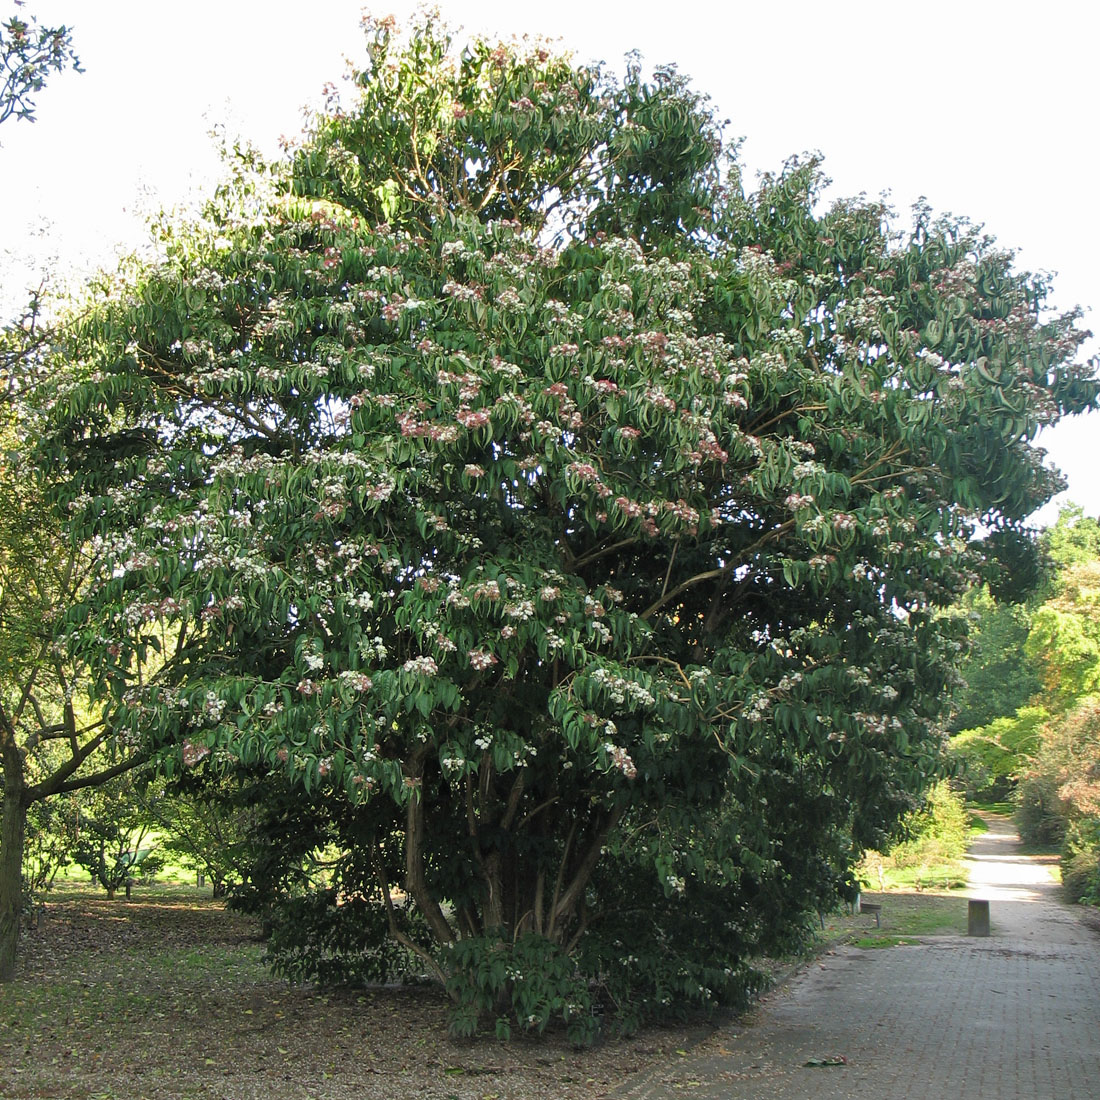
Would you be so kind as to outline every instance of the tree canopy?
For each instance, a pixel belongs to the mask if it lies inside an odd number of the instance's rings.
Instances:
[[[70,67],[81,72],[79,59],[73,49],[70,29],[65,26],[51,27],[41,25],[33,15],[28,20],[14,14],[0,24],[0,125],[12,117],[34,123],[36,107],[35,97],[44,87],[51,72],[61,72]],[[22,0],[16,0],[16,4],[22,5]]]
[[[383,21],[368,23],[368,58],[345,105],[335,93],[302,142],[273,164],[246,150],[201,224],[165,227],[163,261],[104,284],[58,348],[67,368],[41,452],[74,541],[94,548],[98,574],[69,621],[69,644],[91,662],[116,727],[158,751],[163,768],[247,772],[340,840],[339,895],[449,982],[464,1029],[498,992],[524,1027],[559,1013],[585,1032],[593,978],[624,1015],[676,1001],[714,1003],[744,988],[743,959],[836,897],[862,847],[879,843],[941,770],[942,711],[961,643],[954,618],[936,614],[983,573],[971,539],[977,523],[1012,529],[1059,486],[1033,442],[1039,427],[1097,402],[1075,315],[1049,312],[1047,279],[1014,271],[1011,256],[969,224],[918,212],[903,231],[882,204],[853,199],[822,209],[819,163],[793,160],[749,193],[709,106],[671,67],[617,78],[542,48],[476,41],[460,49],[430,20],[404,41]]]

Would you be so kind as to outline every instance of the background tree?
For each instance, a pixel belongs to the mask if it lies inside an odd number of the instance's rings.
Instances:
[[[118,777],[89,789],[86,797],[72,809],[68,829],[73,839],[70,855],[73,862],[88,872],[93,882],[102,887],[110,899],[133,878],[152,869],[152,847],[146,845],[156,820],[149,812],[142,794],[143,779],[132,768]]]
[[[1078,510],[1065,512],[1050,533],[1051,544],[1061,567],[1052,594],[1035,613],[1026,645],[1027,653],[1037,664],[1042,677],[1043,696],[1052,712],[1065,710],[1077,699],[1100,692],[1100,522],[1085,517]]]
[[[185,773],[175,784],[150,783],[140,792],[142,806],[160,833],[158,844],[164,852],[176,855],[181,863],[208,878],[215,898],[224,897],[230,884],[239,886],[247,882],[255,856],[252,835],[262,816],[257,804],[257,792],[226,781],[202,781],[195,772]]]
[[[253,155],[197,226],[167,227],[164,263],[106,292],[69,326],[61,355],[72,368],[41,452],[75,543],[95,546],[97,573],[69,620],[73,652],[88,662],[113,724],[158,754],[166,773],[201,766],[267,776],[283,807],[317,823],[281,868],[285,880],[311,837],[336,837],[341,894],[359,899],[360,945],[388,937],[448,984],[462,1032],[493,1012],[501,1031],[564,1017],[580,1038],[591,1033],[594,987],[620,1017],[737,999],[751,953],[798,933],[809,913],[834,901],[862,848],[880,843],[942,770],[943,709],[960,645],[955,619],[937,613],[976,580],[983,564],[969,543],[978,521],[1010,531],[1058,486],[1030,444],[1040,426],[1097,401],[1091,366],[1076,363],[1076,315],[1050,316],[1044,279],[1013,272],[1010,256],[966,224],[918,215],[911,231],[894,230],[883,206],[853,200],[820,212],[818,164],[793,162],[746,194],[706,103],[670,68],[617,81],[540,48],[475,42],[460,52],[429,20],[403,46],[387,21],[369,24],[368,61],[347,107],[334,100],[284,162],[265,166]]]
[[[977,797],[999,800],[1012,795],[1017,778],[1029,765],[1039,747],[1039,731],[1046,721],[1088,690],[1085,682],[1096,656],[1097,639],[1090,642],[1092,608],[1074,606],[1082,579],[1087,587],[1089,563],[1100,557],[1100,524],[1086,517],[1077,505],[1063,508],[1056,523],[1039,535],[1036,544],[1040,566],[1029,585],[1015,584],[1007,594],[1002,583],[996,598],[989,584],[969,594],[961,605],[971,622],[969,650],[959,669],[963,682],[955,692],[953,751],[966,765],[968,789]],[[993,576],[1007,571],[999,564]]]
[[[963,763],[962,779],[969,797],[979,801],[1004,801],[1013,799],[1020,776],[1028,770],[1039,748],[1042,727],[1052,716],[1043,705],[1025,705],[1017,708],[1014,713],[996,718],[982,726],[965,730],[953,737],[951,743],[952,753]]]
[[[73,49],[70,27],[42,27],[33,15],[26,19],[16,13],[0,24],[0,124],[14,118],[34,122],[36,106],[34,96],[41,91],[51,73],[59,73],[70,67],[79,73],[83,71]],[[42,323],[45,282],[27,295],[27,303],[17,317],[0,329],[0,401],[11,400],[16,392],[28,389],[33,380],[27,372],[41,361],[36,354],[45,342],[47,330]],[[16,7],[22,9],[24,0],[16,0]]]
[[[963,682],[955,694],[956,711],[950,724],[955,732],[974,730],[1011,715],[1029,703],[1042,687],[1040,672],[1033,658],[1026,653],[1026,645],[1036,604],[998,602],[983,587],[970,594],[961,604],[970,621],[969,650],[959,668]]]
[[[20,438],[30,430],[28,402],[41,378],[43,355],[49,341],[49,328],[43,322],[44,282],[30,293],[20,315],[0,329],[0,498],[5,502],[0,514],[0,757],[4,778],[0,835],[0,982],[13,977],[24,897],[22,871],[28,811],[37,806],[32,847],[36,857],[29,885],[49,881],[60,857],[55,844],[41,828],[53,817],[40,802],[61,789],[74,790],[90,775],[86,763],[95,759],[102,740],[94,722],[86,727],[78,716],[75,670],[56,659],[47,625],[58,621],[58,603],[74,591],[81,575],[77,556],[64,552],[54,523],[35,488],[33,471],[20,465]],[[0,124],[12,118],[34,122],[35,99],[50,74],[71,67],[81,72],[68,27],[48,28],[14,14],[0,25]]]
[[[63,653],[65,611],[78,597],[93,565],[85,549],[68,544],[43,496],[33,468],[24,461],[25,447],[15,442],[35,433],[25,394],[20,401],[0,407],[0,492],[5,505],[0,511],[0,764],[3,770],[2,823],[0,827],[0,981],[10,979],[14,972],[23,899],[23,872],[27,819],[31,808],[57,796],[93,787],[124,773],[145,757],[137,744],[116,739],[99,705],[88,696],[84,663]]]

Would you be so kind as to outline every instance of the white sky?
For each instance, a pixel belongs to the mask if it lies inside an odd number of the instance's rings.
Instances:
[[[639,0],[635,3],[563,0],[535,7],[502,0],[442,0],[446,19],[470,30],[560,37],[581,61],[604,60],[620,69],[623,53],[637,48],[648,63],[675,62],[731,121],[728,133],[745,137],[742,153],[750,184],[756,171],[777,168],[790,153],[820,149],[837,195],[886,193],[902,214],[922,194],[938,210],[969,216],[1018,252],[1019,266],[1057,272],[1054,300],[1059,309],[1100,307],[1100,221],[1095,212],[1098,172],[1095,52],[1100,36],[1100,5],[1085,2],[997,0],[786,0],[781,4],[735,0]],[[209,189],[219,167],[208,131],[217,122],[273,153],[279,136],[298,132],[302,104],[318,102],[321,85],[344,74],[344,58],[362,56],[359,0],[29,0],[22,11],[70,27],[86,73],[56,76],[38,98],[40,118],[33,126],[11,120],[0,131],[0,246],[35,263],[55,254],[60,271],[77,264],[109,265],[118,247],[141,243],[143,214]],[[1041,440],[1070,481],[1069,497],[1100,516],[1100,414],[1065,422]],[[8,258],[0,297],[8,302],[31,271]],[[382,0],[371,11],[408,16],[414,4]],[[1100,329],[1100,313],[1089,311],[1084,323]],[[1038,518],[1050,522],[1058,510],[1049,506]]]

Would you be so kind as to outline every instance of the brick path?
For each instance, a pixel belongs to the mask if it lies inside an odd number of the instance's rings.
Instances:
[[[866,1100],[929,1100],[967,1096],[968,1100],[1097,1100],[1100,1096],[1100,936],[1072,909],[1060,904],[1047,865],[1016,853],[1017,839],[1005,822],[991,818],[992,830],[971,848],[971,896],[990,899],[992,937],[928,937],[918,945],[869,950],[844,947],[818,960],[765,1000],[751,1023],[724,1028],[685,1058],[644,1080],[628,1081],[614,1094],[618,1100],[665,1100],[674,1096],[714,1100],[834,1100],[856,1096]],[[844,1057],[844,1065],[808,1067],[806,1061]]]

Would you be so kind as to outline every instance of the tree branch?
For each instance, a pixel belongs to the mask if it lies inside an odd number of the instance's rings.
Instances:
[[[149,757],[143,753],[101,771],[67,781],[62,781],[60,772],[27,789],[28,801],[37,801],[53,795],[66,793],[92,786],[99,786],[114,778],[148,762]],[[71,775],[75,768],[66,768],[67,773]],[[88,757],[86,753],[80,762]]]
[[[796,522],[792,519],[784,522],[767,533],[748,547],[734,560],[723,566],[696,575],[682,582],[669,592],[659,598],[639,615],[641,619],[646,620],[668,603],[685,591],[701,583],[714,579],[723,577],[736,570],[751,554],[762,546],[786,533]]]
[[[382,864],[376,840],[371,841],[371,859],[386,911],[390,937],[419,957],[429,968],[441,984],[445,985],[446,975],[432,955],[400,930],[398,925],[389,885]]]

